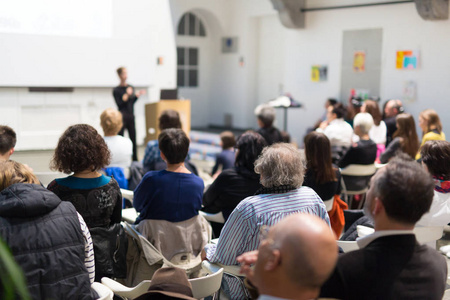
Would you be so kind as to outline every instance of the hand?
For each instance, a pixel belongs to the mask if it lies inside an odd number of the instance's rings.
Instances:
[[[146,94],[147,91],[143,89],[144,90],[138,90],[140,91],[136,92],[136,97],[139,97]]]
[[[206,256],[206,253],[204,249],[201,251],[201,260],[204,261],[204,260],[208,260]]]
[[[328,122],[326,121],[324,121],[320,123],[319,128],[324,129],[328,126]]]
[[[127,94],[123,94],[122,99],[124,102],[127,102],[129,98],[129,95]]]
[[[254,271],[251,267],[256,263],[258,256],[258,250],[253,251],[247,252],[241,255],[236,258],[239,263],[240,263],[241,267],[240,272],[244,274],[245,274],[248,279],[248,280],[252,281],[254,275]]]
[[[131,96],[133,93],[133,89],[130,85],[126,90],[126,93]]]

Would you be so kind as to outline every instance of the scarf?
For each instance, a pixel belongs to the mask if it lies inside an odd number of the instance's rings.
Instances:
[[[450,181],[447,181],[434,176],[433,177],[435,184],[435,191],[446,194],[446,193],[450,193]]]
[[[268,187],[263,187],[257,190],[255,194],[255,195],[264,194],[277,194],[286,193],[293,190],[297,189],[297,188],[291,185],[280,185],[282,186],[277,186],[266,188]]]

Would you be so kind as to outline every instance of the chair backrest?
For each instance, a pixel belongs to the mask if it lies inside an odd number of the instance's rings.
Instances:
[[[341,173],[342,175],[353,176],[370,176],[376,173],[376,168],[375,164],[368,165],[364,165],[352,164],[350,165],[349,165],[345,168],[341,169]]]
[[[97,282],[93,282],[91,286],[92,289],[95,290],[99,297],[98,296],[97,300],[113,300],[114,294],[112,290],[107,286],[103,284]]]
[[[207,273],[207,275],[199,278],[189,279],[191,284],[194,298],[200,299],[212,295],[220,289],[223,275],[223,268],[217,268],[207,262],[203,262],[202,267]],[[151,285],[151,280],[144,280],[134,287],[127,287],[110,278],[104,277],[101,280],[103,285],[110,289],[116,295],[130,299],[133,299],[145,293]]]
[[[203,269],[208,271],[209,275],[198,278],[190,279],[189,281],[192,286],[193,294],[194,298],[199,299],[212,295],[220,289],[221,284],[224,270],[221,268],[217,269],[210,266],[209,262],[205,261],[202,264]]]
[[[131,201],[131,203],[133,202],[134,194],[134,192],[130,190],[124,189],[121,188],[120,190],[122,194],[122,197]]]
[[[436,226],[420,227],[418,226],[414,228],[414,232],[416,236],[417,241],[421,244],[432,242],[433,242],[442,238],[443,232],[443,227]]]
[[[328,212],[332,209],[334,202],[334,195],[331,199],[327,200],[325,200],[323,201],[326,207],[326,209]]]
[[[339,247],[341,247],[344,252],[345,253],[357,250],[359,249],[359,247],[356,241],[339,241],[338,239],[337,243]]]
[[[225,223],[225,220],[222,212],[217,213],[213,214],[214,213],[209,213],[201,211],[199,211],[199,214],[203,216],[207,221],[219,223]]]

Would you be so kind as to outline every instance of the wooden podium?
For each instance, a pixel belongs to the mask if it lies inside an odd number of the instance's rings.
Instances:
[[[179,113],[182,125],[182,128],[188,136],[190,131],[191,123],[191,104],[190,100],[160,100],[159,102],[151,103],[145,105],[146,128],[146,132],[145,145],[151,140],[156,140],[160,133],[159,126],[159,117],[164,110],[172,109]]]

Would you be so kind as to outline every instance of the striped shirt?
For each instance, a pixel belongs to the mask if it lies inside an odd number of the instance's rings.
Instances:
[[[92,284],[94,282],[95,276],[95,262],[93,244],[89,230],[85,223],[84,219],[82,217],[79,213],[77,213],[81,228],[85,242],[85,258],[84,262],[87,270],[89,274],[90,283]]]
[[[307,213],[318,216],[330,224],[327,211],[323,202],[317,194],[310,187],[300,187],[299,189],[293,190],[286,193],[276,194],[264,194],[252,196],[245,199],[236,207],[223,227],[218,244],[215,245],[209,244],[205,247],[207,259],[213,263],[220,263],[224,265],[237,265],[236,257],[246,252],[258,249],[259,245],[259,230],[262,225],[272,226],[288,215],[295,213]],[[224,278],[229,287],[231,299],[245,299],[240,283],[236,280],[224,274]]]

